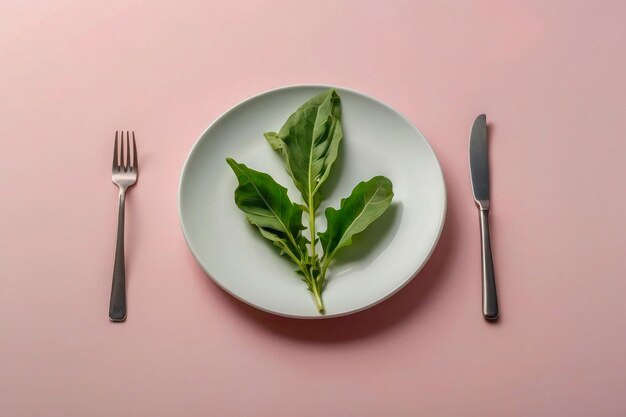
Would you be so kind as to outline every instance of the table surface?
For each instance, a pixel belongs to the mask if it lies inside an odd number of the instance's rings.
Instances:
[[[0,156],[0,406],[3,416],[419,416],[626,416],[626,302],[626,199],[623,191],[626,174],[626,3],[619,1],[492,2],[404,1],[91,2],[75,1],[26,2],[11,0],[0,3]],[[354,316],[324,321],[301,321],[270,316],[239,303],[213,284],[191,257],[178,224],[177,197],[179,174],[191,145],[212,120],[242,99],[271,88],[300,83],[332,84],[366,92],[401,111],[423,131],[440,159],[447,183],[449,206],[444,233],[429,263],[407,287],[386,302]],[[468,134],[475,115],[485,112],[491,122],[492,238],[502,316],[498,324],[486,324],[480,313],[480,257],[478,216],[471,197],[467,157]],[[141,179],[127,199],[127,263],[129,316],[125,324],[111,324],[107,317],[115,239],[117,192],[110,179],[110,157],[115,129],[135,129],[142,166]]]

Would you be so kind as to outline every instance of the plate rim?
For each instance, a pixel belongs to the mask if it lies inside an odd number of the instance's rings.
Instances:
[[[328,319],[343,317],[361,312],[377,305],[387,300],[397,293],[414,279],[428,262],[438,244],[443,231],[447,216],[447,187],[440,161],[427,138],[415,124],[405,115],[386,103],[368,94],[349,88],[336,85],[316,84],[292,84],[263,91],[240,101],[223,112],[212,121],[202,132],[195,141],[186,157],[179,177],[177,199],[177,203],[179,222],[185,241],[195,260],[212,282],[229,295],[251,307],[269,314],[295,319],[311,320]],[[378,103],[399,116],[423,138],[428,148],[434,157],[443,188],[443,202],[442,213],[437,230],[428,252],[422,262],[398,285],[376,300],[364,306],[340,313],[328,315],[295,315],[269,309],[250,302],[225,288],[211,273],[200,259],[188,235],[184,222],[181,208],[182,204],[182,188],[185,175],[188,169],[190,159],[199,146],[202,139],[221,119],[231,112],[244,105],[263,96],[279,92],[299,88],[332,88],[350,93]]]

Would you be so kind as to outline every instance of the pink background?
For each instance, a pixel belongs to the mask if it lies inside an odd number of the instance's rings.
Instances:
[[[29,1],[5,0],[0,3],[0,195],[0,416],[418,416],[626,416],[626,236],[626,3],[569,1],[477,2],[249,1],[245,2]],[[375,96],[408,116],[427,136],[442,163],[448,187],[449,211],[443,236],[428,266],[398,295],[371,310],[343,319],[307,322],[269,316],[231,299],[205,276],[186,247],[178,222],[177,191],[179,174],[190,147],[206,126],[227,108],[261,91],[296,83],[324,83],[353,88]],[[491,326],[481,318],[478,216],[472,201],[467,164],[467,141],[472,120],[484,111],[492,125],[493,242],[502,314],[500,322]],[[143,174],[127,201],[127,260],[129,317],[125,324],[110,324],[107,317],[115,237],[117,191],[110,179],[110,157],[115,129],[136,130]]]

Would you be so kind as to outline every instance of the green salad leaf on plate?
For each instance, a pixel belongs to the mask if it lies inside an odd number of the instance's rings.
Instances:
[[[278,132],[268,132],[264,134],[266,140],[281,156],[287,172],[300,192],[304,204],[293,203],[289,198],[286,188],[277,183],[270,175],[252,169],[230,158],[226,159],[235,174],[239,183],[235,191],[235,203],[252,225],[256,226],[262,236],[270,241],[297,266],[297,270],[313,297],[320,315],[326,311],[322,297],[328,268],[340,249],[350,245],[354,236],[363,231],[384,213],[391,203],[393,196],[392,182],[384,176],[376,176],[357,185],[349,197],[342,200],[339,209],[327,208],[325,212],[327,223],[326,231],[316,233],[315,216],[323,197],[322,186],[329,176],[333,165],[337,158],[343,134],[341,123],[341,100],[334,88],[329,90],[312,98],[297,109],[287,120]],[[301,233],[308,227],[311,240]],[[302,218],[305,211],[308,225],[303,224]],[[316,246],[319,241],[322,253]]]

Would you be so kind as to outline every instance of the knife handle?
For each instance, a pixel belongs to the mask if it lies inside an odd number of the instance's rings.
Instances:
[[[482,250],[482,303],[483,315],[486,320],[496,320],[499,314],[496,288],[490,240],[488,209],[480,209],[481,248]]]

